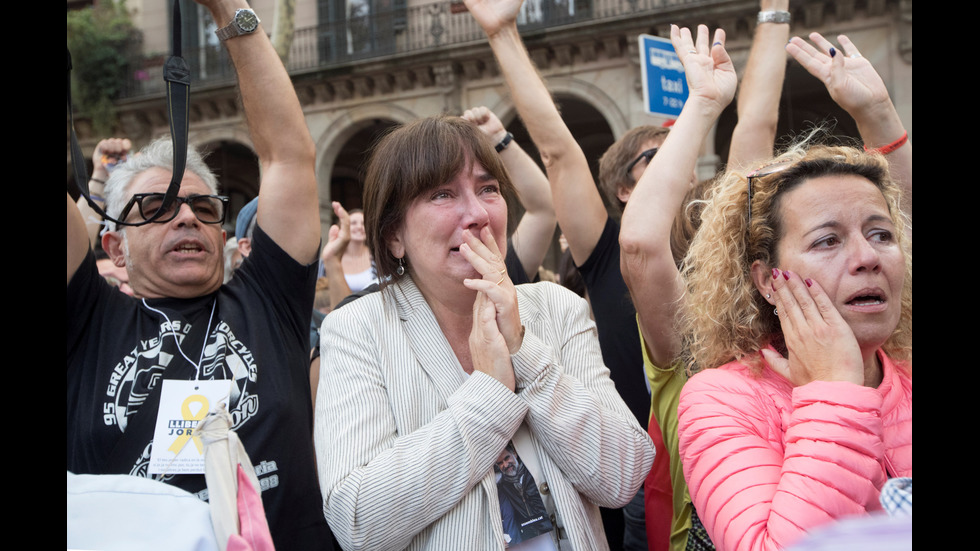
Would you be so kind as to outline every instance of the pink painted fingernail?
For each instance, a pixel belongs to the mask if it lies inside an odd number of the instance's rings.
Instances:
[[[778,269],[774,268],[772,270],[772,278],[775,279],[778,277],[779,273]]]
[[[812,279],[806,277],[805,282],[808,287],[811,287],[813,282]]]
[[[788,271],[784,271],[783,274],[783,276],[785,280],[789,280],[791,275],[792,274]]]

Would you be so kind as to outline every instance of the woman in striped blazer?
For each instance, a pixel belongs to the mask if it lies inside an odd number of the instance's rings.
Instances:
[[[585,301],[550,282],[514,287],[504,267],[508,198],[514,189],[492,145],[477,127],[457,117],[433,117],[407,124],[385,137],[374,149],[367,171],[364,196],[367,237],[385,288],[331,313],[322,326],[321,371],[316,407],[315,438],[325,516],[345,549],[557,549],[608,549],[597,506],[620,507],[630,500],[652,466],[654,446],[620,398],[604,365]],[[510,441],[533,477],[543,512],[522,524],[551,522],[552,529],[542,536],[521,541],[503,530],[496,461]]]

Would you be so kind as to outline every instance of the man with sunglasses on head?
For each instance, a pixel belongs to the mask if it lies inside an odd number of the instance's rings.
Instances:
[[[190,148],[177,200],[165,208],[163,198],[172,177],[173,151],[169,138],[158,140],[114,170],[106,184],[106,212],[122,224],[110,223],[101,243],[116,265],[126,267],[135,298],[123,295],[98,276],[81,216],[69,196],[67,206],[67,302],[68,334],[67,469],[75,473],[148,475],[207,499],[207,485],[203,474],[148,474],[161,387],[165,381],[231,380],[228,413],[258,476],[267,520],[277,549],[331,549],[315,472],[311,430],[308,326],[313,299],[320,228],[314,164],[316,152],[288,74],[246,0],[197,0],[209,9],[237,70],[244,113],[262,171],[257,218],[251,254],[227,285],[222,285],[227,198],[217,194],[217,181],[194,149]]]

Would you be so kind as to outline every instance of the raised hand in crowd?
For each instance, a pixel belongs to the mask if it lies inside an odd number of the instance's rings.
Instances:
[[[679,338],[674,327],[674,318],[683,293],[683,286],[670,244],[671,229],[692,186],[694,171],[701,146],[722,111],[732,101],[737,83],[737,76],[731,60],[724,46],[725,32],[718,28],[710,42],[708,28],[702,24],[697,30],[696,40],[688,28],[671,27],[671,41],[684,67],[690,94],[679,117],[662,145],[640,178],[624,211],[620,240],[622,248],[621,269],[638,313],[648,353],[655,366],[670,366],[678,353]]]
[[[786,46],[786,51],[791,55],[810,73],[824,83],[833,100],[845,110],[855,121],[866,148],[882,150],[888,160],[891,176],[903,189],[903,210],[911,216],[912,208],[912,146],[900,117],[889,95],[886,85],[869,60],[865,58],[847,36],[842,34],[837,37],[843,52],[819,33],[814,32],[809,35],[812,45],[798,37],[793,37]]]
[[[331,225],[328,234],[328,240],[321,251],[321,258],[326,276],[329,280],[330,298],[330,304],[336,306],[346,297],[352,293],[346,280],[342,264],[342,258],[351,239],[349,214],[339,202],[333,200],[332,207],[339,223]]]
[[[783,47],[788,41],[790,27],[789,0],[760,0],[760,17],[754,32],[751,48],[738,93],[737,108],[738,121],[732,135],[727,165],[729,169],[750,167],[757,162],[772,157],[777,128],[780,101],[786,69],[786,53]]]
[[[574,259],[579,265],[588,258],[602,233],[608,215],[592,178],[587,159],[563,120],[547,88],[531,62],[517,29],[516,18],[523,0],[467,0],[465,4],[486,34],[506,80],[515,104],[540,154],[551,187],[552,199],[559,223],[568,240]]]
[[[127,160],[132,146],[131,140],[124,138],[107,138],[98,142],[92,155],[93,170],[89,182],[89,189],[92,199],[104,207],[104,187],[110,173],[118,164]],[[101,218],[89,205],[84,197],[80,197],[77,204],[85,222],[86,230],[90,242],[93,246],[99,241],[99,233],[104,225]]]
[[[551,244],[557,221],[555,210],[547,177],[529,155],[512,138],[496,115],[488,108],[481,106],[467,110],[462,116],[466,120],[472,122],[498,146],[501,159],[513,182],[525,211],[510,239],[510,246],[514,251],[529,280],[533,281]]]

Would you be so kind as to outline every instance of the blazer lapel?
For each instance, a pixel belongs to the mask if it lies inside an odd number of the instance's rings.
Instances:
[[[396,289],[395,297],[398,313],[419,366],[429,378],[445,404],[450,396],[463,383],[462,368],[425,299],[410,277],[406,275],[395,285]]]

